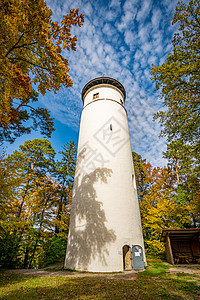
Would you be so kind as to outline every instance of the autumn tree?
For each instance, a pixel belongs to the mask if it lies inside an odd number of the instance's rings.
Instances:
[[[137,152],[132,152],[133,161],[134,165],[136,180],[137,190],[139,201],[143,201],[144,197],[148,192],[148,191],[150,188],[152,183],[152,179],[151,172],[152,168],[151,164],[141,157],[142,156],[136,153]]]
[[[186,5],[182,1],[178,2],[172,24],[179,24],[179,29],[172,39],[173,49],[171,53],[169,53],[165,63],[152,69],[151,73],[157,89],[160,90],[160,95],[166,109],[157,113],[154,118],[159,118],[161,125],[163,128],[161,134],[167,136],[168,142],[178,139],[182,139],[186,143],[190,143],[192,144],[199,143],[199,135],[200,89],[200,72],[199,74],[200,63],[200,5],[198,0],[190,0]]]
[[[30,193],[33,194],[33,187],[39,186],[36,184],[39,180],[43,181],[45,176],[52,171],[54,164],[54,158],[55,152],[48,140],[44,139],[35,139],[32,141],[27,141],[22,145],[19,146],[19,150],[14,151],[13,153],[6,158],[6,164],[3,169],[5,176],[9,177],[8,169],[4,168],[7,165],[13,170],[11,176],[18,178],[18,185],[13,185],[9,188],[15,192],[12,195],[12,199],[7,195],[4,201],[7,212],[11,209],[10,213],[5,216],[3,224],[5,229],[0,243],[7,246],[0,247],[0,253],[4,258],[4,266],[9,267],[16,267],[20,260],[21,254],[20,255],[21,248],[21,244],[24,244],[24,236],[30,236],[27,234],[35,223],[30,217],[29,208],[30,202],[34,209],[33,197],[30,197]]]
[[[166,136],[168,144],[164,157],[167,158],[172,168],[172,172],[176,177],[176,182],[178,201],[180,205],[187,205],[191,209],[186,213],[189,213],[191,220],[186,226],[198,226],[200,210],[198,205],[200,181],[199,173],[200,161],[199,151],[200,147],[200,141],[199,136],[200,130],[199,126],[200,114],[200,72],[199,74],[200,60],[200,4],[198,0],[190,0],[187,4],[180,1],[177,6],[172,23],[179,25],[179,29],[174,35],[172,42],[173,50],[169,53],[165,63],[152,69],[153,81],[155,82],[157,90],[160,90],[160,96],[163,101],[165,109],[157,113],[154,117],[159,119],[162,127],[161,136]]]
[[[79,13],[78,9],[71,9],[69,14],[64,15],[60,24],[56,21],[52,21],[52,12],[47,6],[44,0],[39,0],[35,1],[29,0],[0,0],[0,96],[0,115],[1,139],[7,139],[11,141],[17,136],[33,129],[22,124],[28,120],[32,119],[34,128],[39,126],[43,133],[51,134],[52,130],[52,121],[47,110],[35,107],[31,102],[37,100],[37,95],[33,90],[34,85],[43,96],[47,90],[55,92],[63,85],[66,87],[72,86],[72,82],[69,76],[69,66],[68,61],[62,54],[62,50],[76,50],[76,45],[77,37],[71,35],[71,27],[75,25],[81,26],[83,22],[83,15]]]
[[[8,160],[21,162],[23,164],[22,175],[24,179],[24,184],[19,187],[20,193],[18,210],[16,216],[20,217],[22,211],[26,196],[31,184],[33,184],[35,178],[40,177],[53,169],[55,152],[51,145],[49,141],[45,139],[35,139],[31,140],[25,141],[24,145],[20,145],[18,150],[14,151],[8,158]]]
[[[34,182],[29,191],[27,197],[26,213],[27,219],[27,225],[25,231],[23,242],[21,249],[23,260],[23,268],[30,268],[34,265],[40,266],[40,261],[39,257],[43,252],[43,247],[48,239],[53,237],[53,227],[55,223],[57,202],[58,202],[57,187],[57,182],[50,176],[43,175],[42,177],[37,177]]]
[[[40,133],[49,137],[54,130],[54,123],[53,119],[50,115],[50,113],[47,109],[40,107],[35,108],[32,104],[38,100],[38,93],[32,89],[30,95],[30,97],[19,100],[23,106],[14,107],[17,102],[10,103],[10,123],[5,126],[0,122],[0,144],[3,144],[4,141],[7,141],[11,143],[18,137],[24,134],[29,134],[33,130],[40,129]],[[1,113],[3,114],[3,110]],[[3,109],[3,105],[2,108]]]
[[[152,168],[152,173],[153,181],[152,185],[140,206],[141,210],[143,213],[143,221],[142,219],[146,247],[147,253],[158,255],[164,253],[164,245],[160,241],[161,234],[163,229],[170,228],[184,228],[190,226],[191,222],[190,214],[191,210],[190,204],[185,202],[181,204],[178,201],[178,199],[175,185],[176,183],[170,166],[161,168],[160,167]]]
[[[21,166],[20,162],[7,161],[4,149],[2,150],[0,156],[0,267],[5,264],[9,264],[8,259],[7,261],[9,255],[11,261],[15,261],[16,257],[13,253],[11,245],[13,245],[13,234],[14,230],[21,227],[21,222],[16,222],[15,216],[18,208],[17,193],[18,186],[23,185],[23,179],[20,171],[22,166]]]
[[[6,158],[6,154],[5,149],[2,149],[0,155],[0,201],[1,213],[5,208],[5,215],[9,214],[8,213],[9,207],[8,202],[7,204],[8,199],[13,199],[16,193],[16,191],[17,187],[21,184],[23,180],[21,179],[20,172],[22,165],[17,161],[13,162],[13,161],[8,162]],[[3,218],[0,212],[0,219],[2,220]]]
[[[55,163],[54,158],[55,152],[51,145],[50,141],[43,139],[35,139],[26,142],[10,155],[6,157],[4,151],[0,156],[0,251],[0,267],[7,268],[14,268],[18,267],[23,268],[44,267],[49,264],[59,262],[64,259],[67,241],[73,180],[75,167],[76,146],[74,142],[70,142],[65,144],[60,152],[59,160]]]
[[[55,170],[55,175],[59,183],[58,190],[59,198],[58,203],[56,223],[55,229],[55,233],[60,233],[64,230],[63,223],[64,221],[65,225],[65,231],[68,230],[69,220],[69,210],[71,202],[71,197],[72,189],[74,178],[75,170],[76,152],[77,148],[75,143],[72,141],[67,143],[63,146],[63,150],[58,152],[61,154],[61,159],[56,163]]]
[[[173,154],[176,155],[176,160],[172,159],[170,152],[171,158],[167,167],[154,167],[148,162],[135,152],[133,152],[133,159],[135,170],[138,195],[145,246],[147,253],[154,255],[159,255],[164,254],[164,245],[160,241],[160,237],[163,229],[168,228],[182,228],[194,226],[194,214],[196,211],[194,207],[197,201],[197,193],[194,193],[194,200],[190,201],[186,195],[185,185],[180,185],[181,190],[177,189],[177,175],[180,183],[184,183],[188,168],[191,168],[190,160],[186,165],[181,154],[186,153],[186,149],[182,149],[179,144],[176,149],[180,149],[179,153],[175,152],[175,144],[173,147]],[[180,173],[177,169],[184,162],[185,173]],[[166,156],[170,153],[166,151]],[[199,217],[197,213],[196,218]]]
[[[200,223],[200,208],[198,204],[199,202],[200,196],[199,192],[200,188],[200,181],[199,166],[200,156],[199,151],[196,145],[185,144],[182,140],[178,139],[178,140],[174,141],[167,145],[167,150],[164,154],[164,157],[168,159],[169,164],[173,173],[176,178],[176,182],[178,199],[178,203],[181,205],[187,204],[190,208],[189,214],[191,221],[189,224],[190,227],[198,227]]]

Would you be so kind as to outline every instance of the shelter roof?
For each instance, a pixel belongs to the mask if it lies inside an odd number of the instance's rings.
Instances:
[[[160,241],[164,243],[166,238],[168,234],[171,242],[190,242],[197,239],[199,240],[200,238],[200,228],[189,228],[185,229],[163,229]]]

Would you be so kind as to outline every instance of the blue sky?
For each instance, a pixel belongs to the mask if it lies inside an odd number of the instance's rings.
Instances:
[[[177,2],[173,0],[112,0],[108,1],[98,0],[87,1],[83,0],[47,0],[47,5],[53,10],[53,19],[60,21],[63,15],[69,12],[70,8],[79,8],[79,11],[85,15],[85,21],[83,27],[72,28],[72,33],[76,35],[78,39],[76,52],[66,50],[63,54],[69,61],[70,73],[73,83],[73,87],[67,89],[62,87],[56,94],[49,92],[39,98],[39,104],[49,109],[55,120],[55,126],[56,130],[53,134],[51,139],[52,145],[56,151],[61,150],[61,146],[71,139],[78,143],[78,133],[82,106],[81,93],[84,86],[88,81],[96,77],[105,76],[115,78],[123,84],[126,90],[127,96],[125,105],[128,112],[128,118],[132,150],[140,154],[155,166],[162,166],[167,163],[162,157],[162,153],[166,148],[165,140],[158,138],[160,131],[160,125],[152,120],[153,114],[162,108],[162,101],[155,90],[155,86],[150,79],[150,72],[152,64],[159,65],[165,61],[167,54],[172,50],[171,41],[175,28],[171,23]],[[37,131],[30,135],[18,138],[14,144],[8,146],[10,153],[26,140],[41,137]]]

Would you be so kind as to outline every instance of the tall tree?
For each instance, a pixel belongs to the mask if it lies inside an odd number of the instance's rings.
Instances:
[[[155,116],[155,118],[159,118],[160,122],[163,127],[161,134],[167,137],[169,142],[180,137],[186,143],[190,142],[192,144],[199,143],[199,135],[200,91],[200,75],[199,71],[200,67],[200,5],[199,0],[190,0],[186,5],[182,1],[178,2],[172,24],[179,23],[179,30],[174,36],[172,41],[173,47],[173,51],[169,53],[165,63],[160,66],[154,67],[151,72],[153,76],[153,80],[156,84],[156,88],[160,90],[160,95],[164,102],[165,110],[158,112]]]
[[[59,161],[55,165],[54,158],[55,152],[48,140],[42,139],[33,139],[35,140],[25,142],[24,145],[19,146],[19,150],[15,151],[11,155],[6,158],[3,152],[0,158],[0,197],[0,266],[9,268],[18,267],[29,268],[39,266],[46,266],[47,264],[57,262],[64,258],[66,247],[68,231],[70,206],[72,193],[71,193],[73,181],[75,165],[76,147],[75,143],[71,142],[64,145]]]
[[[137,188],[138,195],[139,201],[143,201],[144,197],[148,192],[149,188],[150,189],[152,182],[152,178],[151,173],[152,167],[150,163],[145,161],[147,160],[146,159],[142,159],[142,157],[134,151],[132,154],[135,172]]]
[[[7,214],[4,213],[3,226],[1,228],[3,237],[0,241],[3,245],[0,245],[0,256],[4,257],[2,264],[7,267],[16,267],[19,262],[20,262],[22,254],[20,253],[21,245],[25,236],[28,236],[27,232],[34,224],[28,213],[28,209],[30,201],[30,193],[32,189],[36,184],[36,182],[43,179],[45,174],[52,170],[54,163],[54,157],[55,153],[49,141],[44,139],[36,139],[32,141],[27,141],[9,156],[6,159],[3,170],[5,174],[5,177],[9,178],[9,171],[11,168],[13,177],[19,178],[18,185],[13,184],[11,188],[14,192],[11,200],[11,197],[6,196],[4,202],[6,208]],[[9,169],[5,167],[9,165]],[[10,214],[8,212],[10,207]]]
[[[55,229],[55,233],[59,233],[59,232],[61,228],[61,224],[64,222],[61,222],[63,218],[66,219],[66,215],[68,212],[68,216],[67,220],[69,223],[69,212],[66,208],[70,205],[71,197],[71,192],[74,179],[75,168],[76,154],[76,152],[77,148],[75,142],[73,141],[67,143],[63,146],[63,150],[59,152],[62,156],[61,160],[57,162],[55,170],[55,174],[59,183],[58,189],[59,197],[57,212],[57,217]],[[65,224],[67,228],[65,229],[69,229],[68,228],[67,224]],[[62,225],[62,229],[63,231],[63,227]]]
[[[23,164],[23,168],[22,173],[23,171],[24,184],[20,188],[21,191],[19,201],[19,205],[17,215],[17,217],[20,217],[28,190],[34,179],[43,175],[52,169],[53,169],[55,152],[51,145],[49,141],[45,139],[35,139],[31,140],[25,141],[24,145],[20,145],[18,150],[14,151],[8,158],[8,160],[17,161],[21,161]]]
[[[42,177],[37,177],[34,182],[29,191],[27,197],[28,198],[26,211],[27,219],[27,225],[23,243],[24,255],[23,268],[31,268],[35,260],[36,254],[42,252],[42,248],[45,243],[47,238],[53,235],[53,231],[52,230],[55,223],[57,202],[58,202],[57,187],[57,182],[50,176],[43,175]]]
[[[31,101],[37,101],[37,97],[33,90],[33,84],[37,86],[39,92],[44,95],[47,90],[56,92],[62,84],[66,87],[72,86],[72,82],[69,76],[69,67],[68,60],[62,54],[62,49],[72,50],[76,50],[76,36],[71,37],[71,27],[75,25],[81,26],[83,22],[83,15],[78,13],[78,9],[71,9],[69,14],[66,14],[63,18],[60,25],[51,18],[52,12],[47,6],[44,0],[0,0],[0,96],[0,127],[2,127],[1,138],[13,140],[15,135],[19,135],[28,130],[22,123],[32,117],[34,125],[40,126],[36,120],[42,119],[41,126],[42,132],[45,126],[49,135],[52,130],[52,119],[50,119],[48,111],[31,105]],[[11,138],[11,133],[14,129],[15,134]],[[19,131],[15,127],[19,127]]]
[[[188,148],[181,147],[180,142],[174,144],[172,148],[167,151],[165,155],[169,159],[170,156],[168,167],[154,167],[139,155],[137,153],[133,153],[133,158],[135,169],[136,179],[143,231],[146,251],[151,254],[156,255],[164,254],[164,246],[160,241],[160,236],[163,228],[181,228],[193,226],[195,221],[197,222],[198,218],[198,213],[196,216],[196,220],[193,218],[195,213],[197,210],[197,193],[191,191],[187,193],[185,183],[187,173],[191,166],[191,161],[189,160],[186,165],[184,158],[184,152],[186,156]],[[178,170],[183,164],[182,171]],[[191,181],[187,181],[187,183],[191,184]],[[191,197],[193,193],[193,198]]]
[[[176,182],[178,198],[178,202],[181,204],[185,204],[187,203],[190,207],[190,212],[189,212],[191,219],[190,226],[197,227],[200,222],[200,210],[198,204],[199,200],[200,180],[199,167],[200,155],[198,150],[195,145],[185,144],[182,140],[178,139],[178,140],[174,141],[167,145],[167,151],[164,153],[164,157],[168,159],[169,163],[174,174],[176,178]]]
[[[21,169],[22,167],[20,162],[16,162],[10,161],[10,162],[6,159],[5,152],[2,150],[0,157],[0,267],[6,261],[8,253],[11,253],[10,244],[14,230],[18,228],[21,224],[15,222],[15,218],[16,212],[18,208],[17,193],[18,186],[22,185],[24,181],[21,175]]]
[[[178,2],[172,24],[179,24],[179,29],[174,35],[172,42],[173,46],[173,51],[169,53],[165,63],[152,69],[153,80],[156,84],[157,90],[160,90],[160,97],[163,99],[165,110],[157,113],[154,117],[159,119],[162,127],[161,136],[166,136],[168,141],[167,150],[164,155],[169,161],[173,172],[177,179],[176,184],[179,204],[186,205],[191,208],[187,212],[191,218],[190,223],[186,222],[185,226],[198,226],[200,213],[198,204],[200,181],[199,174],[200,158],[199,154],[200,144],[200,95],[200,75],[199,71],[200,65],[200,4],[198,0],[190,0],[188,3]]]
[[[143,200],[140,204],[141,213],[142,217],[142,221],[145,243],[147,252],[154,255],[163,254],[164,252],[164,245],[160,242],[160,238],[162,230],[166,228],[182,228],[187,227],[191,225],[191,208],[190,203],[186,202],[180,203],[178,200],[178,196],[176,190],[176,179],[172,172],[171,167],[169,166],[167,167],[159,168],[159,167],[151,169],[152,182],[151,186],[148,191]]]

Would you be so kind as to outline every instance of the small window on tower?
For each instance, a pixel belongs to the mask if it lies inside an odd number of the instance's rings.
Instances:
[[[99,93],[95,93],[94,95],[93,93],[93,99],[99,98]]]
[[[121,104],[123,105],[123,101],[124,100],[120,99]]]
[[[110,124],[110,129],[112,132],[112,124]]]

